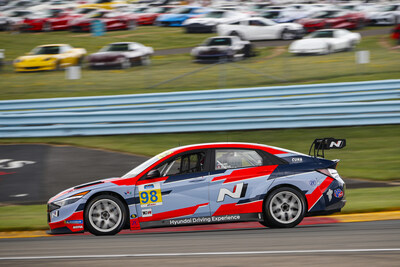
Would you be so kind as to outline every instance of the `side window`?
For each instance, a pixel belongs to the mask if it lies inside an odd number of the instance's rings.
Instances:
[[[200,172],[204,171],[205,157],[205,152],[196,152],[198,153],[186,154],[178,157],[174,159],[163,164],[157,168],[159,170],[162,177],[165,176],[178,175],[183,174]]]
[[[249,23],[251,26],[266,26],[264,23],[258,20],[250,20]]]
[[[215,170],[222,169],[228,169],[248,167],[254,167],[263,165],[263,160],[261,156],[254,150],[234,149],[217,149],[215,152]]]

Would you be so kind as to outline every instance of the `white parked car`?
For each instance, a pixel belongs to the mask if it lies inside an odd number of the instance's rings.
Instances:
[[[271,20],[265,18],[259,17],[252,17],[250,18],[246,18],[239,21],[227,24],[221,24],[217,26],[218,35],[223,36],[237,36],[242,39],[249,40],[259,40],[278,39],[289,40],[299,38],[301,38],[304,33],[303,26],[297,23],[277,23]]]
[[[191,33],[197,33],[216,32],[216,28],[218,24],[224,23],[228,23],[235,22],[243,18],[251,17],[250,15],[241,12],[226,10],[213,10],[213,11],[195,18],[188,19],[181,24],[185,27],[186,32]]]
[[[368,20],[369,18],[370,24],[379,25],[390,25],[399,24],[400,22],[400,4],[398,3],[396,4],[392,4],[384,5],[380,7],[374,12],[369,12],[367,15]]]
[[[353,33],[347,30],[343,29],[325,29],[321,30],[318,30],[312,33],[300,40],[294,41],[289,47],[289,52],[295,54],[327,54],[339,51],[351,50],[354,46],[360,42],[361,38],[360,33]]]
[[[236,36],[220,36],[218,37],[212,37],[207,39],[204,43],[199,46],[192,49],[191,54],[196,62],[214,62],[223,60],[224,61],[234,61],[242,59],[246,57],[254,56],[251,43],[248,41],[242,40]]]

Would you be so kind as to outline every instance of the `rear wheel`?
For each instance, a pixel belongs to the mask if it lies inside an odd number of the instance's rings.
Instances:
[[[117,197],[110,195],[101,195],[92,199],[87,205],[85,209],[84,215],[85,225],[89,232],[95,235],[114,235],[118,233],[124,226],[127,219],[127,214],[126,209],[124,205]]]
[[[298,191],[292,188],[288,187],[283,187],[275,190],[270,194],[268,196],[264,202],[264,214],[265,218],[263,222],[260,222],[264,225],[273,228],[290,228],[295,226],[299,224],[303,219],[305,215],[305,211],[306,207],[304,196]]]

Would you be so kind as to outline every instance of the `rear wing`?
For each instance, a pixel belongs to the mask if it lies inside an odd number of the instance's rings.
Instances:
[[[313,150],[314,157],[320,157],[324,158],[324,154],[325,150],[336,149],[341,149],[345,147],[346,145],[346,139],[337,139],[330,137],[331,138],[327,138],[315,139],[311,146],[309,152],[310,157],[311,155],[311,151]]]

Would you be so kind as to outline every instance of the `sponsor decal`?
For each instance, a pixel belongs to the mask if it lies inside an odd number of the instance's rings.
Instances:
[[[153,184],[140,185],[138,186],[140,202],[141,203],[141,207],[149,207],[153,206],[162,205],[162,196],[161,192],[160,183],[153,183]],[[153,187],[149,188],[150,185]]]
[[[59,215],[59,210],[55,210],[51,212],[51,216],[49,217],[53,218],[57,218]]]
[[[142,212],[142,217],[151,217],[152,215],[152,209],[143,209]]]
[[[124,192],[124,193],[126,196],[131,195],[132,195],[133,192],[128,190],[129,191]]]
[[[240,184],[236,184],[232,192],[225,188],[221,188],[218,195],[217,202],[221,202],[224,201],[226,195],[232,198],[236,199],[244,197],[246,193],[248,184],[242,183],[238,183]]]
[[[132,218],[137,218],[137,215],[136,214],[132,214],[131,217]]]
[[[154,185],[152,184],[148,185],[145,185],[144,188],[145,190],[149,190],[154,188]]]
[[[139,218],[134,218],[136,219],[131,219],[130,222],[130,229],[132,230],[136,230],[140,229],[140,225],[138,219]]]
[[[343,142],[342,140],[338,140],[336,141],[331,141],[330,146],[329,144],[329,148],[334,148],[332,147],[341,148],[343,143]]]
[[[83,224],[83,220],[65,220],[64,223],[67,224]]]
[[[73,226],[73,229],[83,229],[83,226],[81,225],[76,225],[78,226]]]
[[[329,189],[326,194],[328,197],[329,203],[332,199],[332,197],[333,191],[330,189]]]
[[[292,160],[292,163],[300,163],[304,160],[301,158],[292,158],[291,162]]]
[[[220,222],[224,222],[237,221],[241,219],[241,215],[225,215],[221,216],[217,216],[201,217],[192,218],[180,219],[176,219],[166,220],[165,222],[169,224],[170,225],[177,225],[198,224],[213,223]]]
[[[335,190],[334,191],[334,195],[336,198],[340,198],[343,197],[343,193],[344,194],[342,190],[339,188]]]
[[[317,185],[317,181],[315,180],[310,180],[309,182],[310,186],[314,187],[315,186]]]

